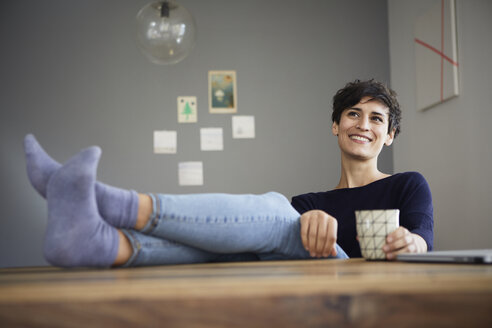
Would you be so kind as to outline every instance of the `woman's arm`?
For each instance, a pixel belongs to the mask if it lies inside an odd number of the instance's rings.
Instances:
[[[386,243],[383,247],[383,250],[386,254],[387,259],[396,259],[396,256],[401,253],[422,253],[432,249],[433,243],[433,209],[431,192],[428,184],[424,177],[419,173],[415,172],[408,172],[399,188],[402,200],[400,207],[400,227],[387,236]]]

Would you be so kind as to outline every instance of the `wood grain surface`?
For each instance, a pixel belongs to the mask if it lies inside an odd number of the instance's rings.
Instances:
[[[99,270],[89,269],[65,269],[46,267],[0,269],[0,327],[182,327],[338,327],[433,326],[492,327],[492,265],[418,264],[395,262],[371,262],[360,259],[346,260],[320,260],[223,263]]]

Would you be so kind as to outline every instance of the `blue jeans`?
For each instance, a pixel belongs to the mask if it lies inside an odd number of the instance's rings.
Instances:
[[[273,192],[260,195],[205,194],[174,195],[150,194],[153,201],[153,212],[149,221],[142,231],[128,230],[123,231],[133,246],[133,255],[124,266],[138,266],[189,263],[199,263],[225,260],[234,261],[258,259],[262,260],[309,259],[311,255],[303,247],[300,235],[300,215],[283,195]],[[344,251],[337,245],[337,258],[349,258]]]

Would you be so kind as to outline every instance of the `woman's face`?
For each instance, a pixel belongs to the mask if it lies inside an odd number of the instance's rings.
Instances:
[[[389,117],[389,109],[382,103],[369,97],[363,97],[357,105],[346,109],[342,112],[339,125],[335,122],[332,127],[333,134],[338,136],[338,143],[343,155],[360,160],[367,160],[377,158],[384,145],[388,146],[392,144],[394,137],[394,131],[388,133]]]

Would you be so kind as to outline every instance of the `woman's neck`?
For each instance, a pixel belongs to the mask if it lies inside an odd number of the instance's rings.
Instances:
[[[377,168],[377,161],[358,161],[350,160],[350,161],[342,159],[342,168],[341,175],[339,183],[335,189],[352,188],[364,186],[373,182],[384,178],[390,175],[380,172]]]

